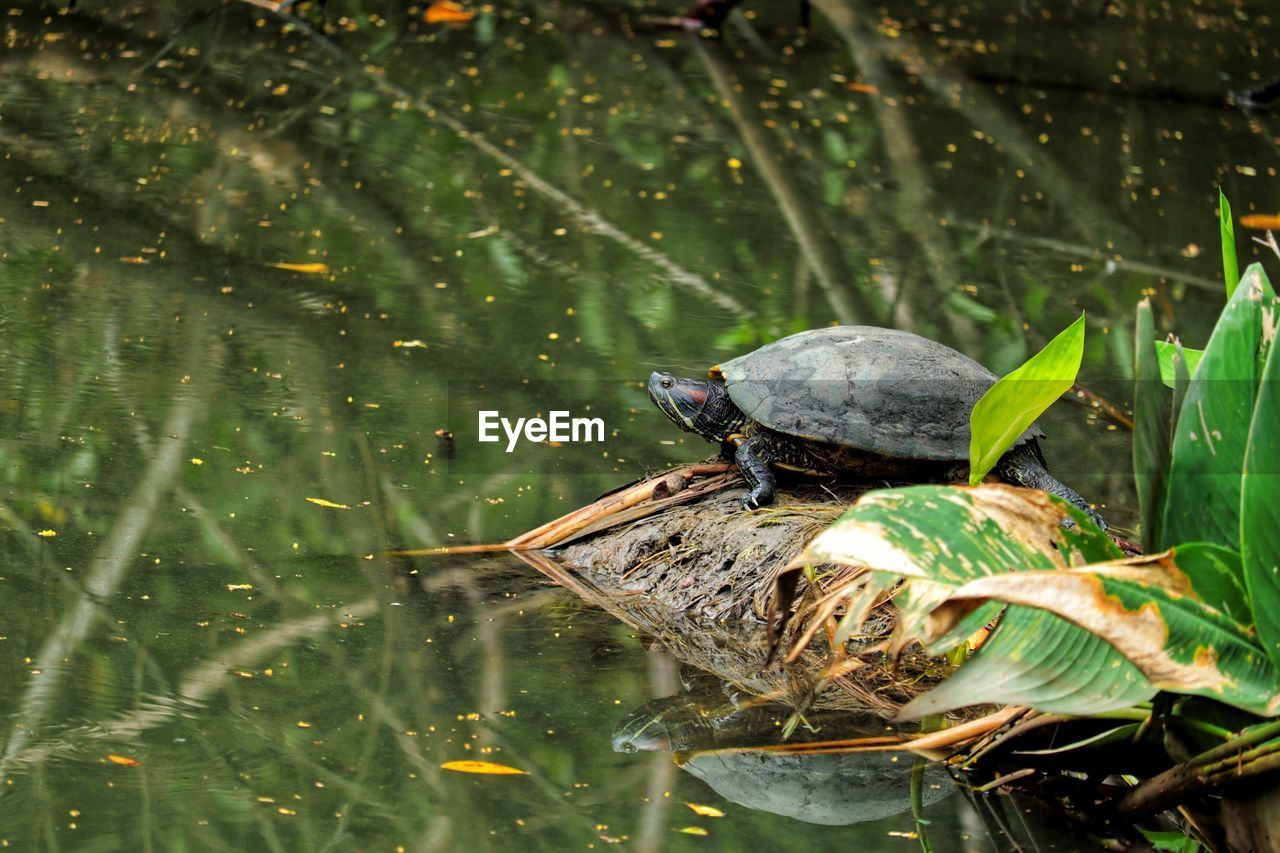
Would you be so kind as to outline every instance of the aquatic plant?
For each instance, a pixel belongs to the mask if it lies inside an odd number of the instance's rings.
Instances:
[[[1215,718],[1215,737],[1195,744],[1204,752],[1175,767],[1186,779],[1154,779],[1128,795],[1132,810],[1173,802],[1191,788],[1269,771],[1280,755],[1280,724],[1257,719],[1280,717],[1280,348],[1273,346],[1280,303],[1262,267],[1255,264],[1228,291],[1229,299],[1197,364],[1177,342],[1158,349],[1148,302],[1138,304],[1136,323],[1134,474],[1140,505],[1143,556],[1128,555],[1079,510],[1043,493],[991,483],[971,487],[931,485],[871,491],[817,538],[777,580],[772,616],[777,637],[786,621],[801,568],[824,563],[862,569],[827,596],[812,620],[833,620],[839,602],[845,611],[832,636],[840,644],[870,607],[896,588],[898,650],[917,640],[933,655],[966,650],[975,634],[992,625],[989,635],[949,679],[901,709],[905,719],[978,703],[1009,703],[1054,713],[1083,716],[1121,713],[1164,692],[1152,708],[1168,717],[1179,706],[1185,720]],[[994,386],[973,415],[973,482],[981,482],[984,459],[1004,451],[1000,436],[1016,435],[1075,378],[1078,321],[1017,372]],[[1173,386],[1171,394],[1162,383],[1162,357]],[[1228,243],[1226,270],[1234,268],[1234,246]]]

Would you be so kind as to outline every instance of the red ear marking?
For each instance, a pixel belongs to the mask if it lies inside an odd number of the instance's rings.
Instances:
[[[684,396],[690,401],[697,404],[704,404],[707,398],[707,393],[705,389],[700,387],[696,387],[680,389]]]

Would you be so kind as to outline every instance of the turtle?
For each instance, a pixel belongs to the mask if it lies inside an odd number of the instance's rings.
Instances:
[[[872,326],[844,325],[799,332],[711,368],[707,379],[683,378],[655,370],[646,385],[652,403],[680,428],[721,444],[726,456],[733,458],[750,488],[741,503],[749,510],[772,503],[775,489],[774,468],[816,475],[839,475],[870,479],[954,481],[965,476],[970,443],[969,417],[973,407],[998,378],[978,362],[945,345],[909,332]],[[1030,425],[996,464],[995,471],[1004,480],[1057,495],[1080,508],[1105,531],[1106,523],[1080,495],[1050,475],[1038,442],[1045,435],[1037,424]]]

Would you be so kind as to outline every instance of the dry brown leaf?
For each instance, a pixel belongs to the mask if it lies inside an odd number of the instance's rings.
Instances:
[[[427,23],[443,23],[454,24],[470,22],[475,16],[475,12],[464,10],[460,4],[449,0],[442,0],[431,4],[426,10],[424,17]]]

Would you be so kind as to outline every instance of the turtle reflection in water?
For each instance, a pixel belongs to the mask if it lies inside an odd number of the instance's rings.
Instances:
[[[735,804],[816,824],[841,825],[865,822],[898,814],[910,810],[913,755],[896,751],[798,755],[752,748],[781,742],[782,726],[792,711],[784,707],[757,702],[705,704],[692,695],[684,694],[651,701],[626,716],[615,729],[612,746],[616,752],[669,751],[679,753],[680,766]],[[821,736],[847,738],[885,735],[887,723],[875,714],[850,712],[819,712],[809,718],[821,727]],[[943,769],[931,763],[924,772],[924,804],[936,803],[956,790]]]
[[[681,428],[722,444],[735,460],[750,488],[742,503],[749,509],[772,502],[776,480],[771,467],[818,475],[851,474],[865,479],[882,478],[962,480],[970,446],[969,416],[975,404],[998,378],[977,362],[944,345],[907,332],[868,326],[839,326],[797,333],[711,369],[708,379],[681,378],[655,371],[649,378],[648,393],[659,409]],[[1045,434],[1033,423],[998,462],[995,471],[1007,481],[1053,494],[1079,507],[1105,530],[1106,524],[1079,494],[1049,475],[1037,441]]]

